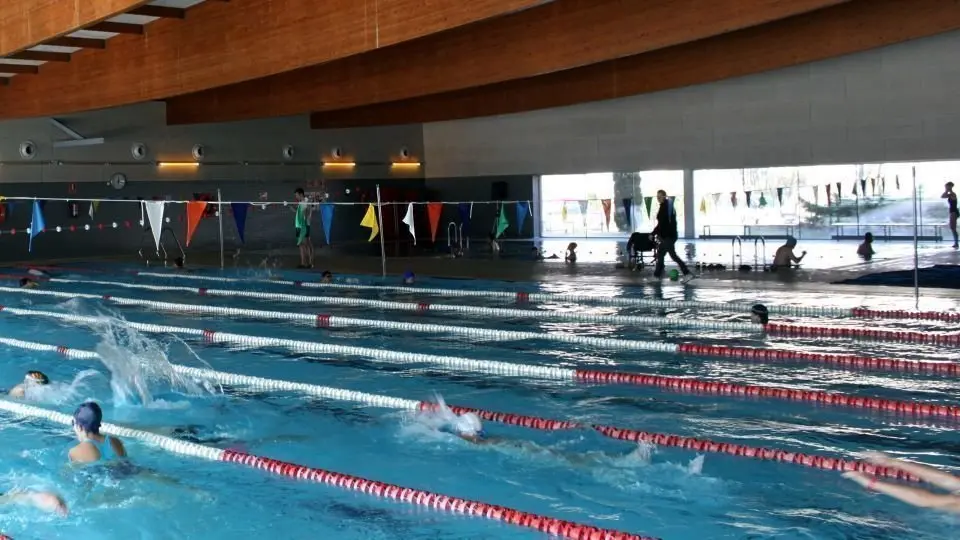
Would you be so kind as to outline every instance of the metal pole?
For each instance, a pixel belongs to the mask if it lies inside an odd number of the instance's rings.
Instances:
[[[916,166],[912,167],[913,189],[913,203],[914,233],[914,276],[915,308],[919,310],[919,281],[918,258],[918,202],[916,176]]]
[[[223,208],[221,191],[218,187],[217,191],[218,203],[219,238],[220,246],[220,261],[221,269],[223,269],[225,265],[224,252],[223,221]]]
[[[377,183],[376,189],[378,216],[381,229],[380,232],[381,258],[382,266],[382,277],[386,278],[386,265],[385,246],[382,211],[382,205],[380,187]]]

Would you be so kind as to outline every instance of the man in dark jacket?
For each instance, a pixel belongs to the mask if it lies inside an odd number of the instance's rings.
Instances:
[[[664,258],[668,253],[684,275],[684,282],[688,281],[692,277],[688,268],[675,251],[675,244],[678,239],[678,229],[676,213],[672,201],[668,200],[665,190],[659,190],[656,195],[659,206],[656,218],[658,223],[651,234],[651,238],[659,236],[659,244],[656,256],[656,262],[654,274],[655,278],[661,278],[664,270]]]

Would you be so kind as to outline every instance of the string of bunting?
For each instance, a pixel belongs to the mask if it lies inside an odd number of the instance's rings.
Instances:
[[[699,209],[700,213],[704,214],[708,213],[708,196],[711,200],[711,206],[715,208],[720,206],[725,193],[729,193],[729,206],[735,209],[743,205],[747,208],[767,208],[770,204],[767,197],[775,194],[778,202],[782,207],[785,194],[788,198],[792,190],[807,189],[811,190],[813,205],[820,206],[820,200],[821,192],[825,194],[825,206],[829,207],[842,205],[843,199],[843,190],[845,182],[835,182],[821,185],[780,187],[766,189],[740,190],[712,193],[701,198]],[[880,176],[860,179],[852,181],[852,188],[849,193],[855,198],[861,198],[883,196],[887,195],[886,177]],[[894,177],[894,186],[898,192],[901,188],[900,180],[898,175]],[[744,195],[745,206],[741,201],[740,194]]]

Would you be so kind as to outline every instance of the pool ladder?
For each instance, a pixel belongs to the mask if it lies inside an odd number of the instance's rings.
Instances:
[[[463,226],[452,221],[448,223],[447,232],[448,249],[455,256],[462,256],[464,249],[463,235],[462,230]],[[453,234],[450,233],[452,229]]]
[[[185,261],[185,253],[179,240],[173,231],[168,227],[163,227],[161,230],[160,242],[156,252],[157,259],[162,260],[165,267],[169,258],[168,253],[164,244],[164,233],[173,239],[180,253],[180,257]],[[138,254],[149,267],[151,259],[144,253],[144,239],[148,237],[150,241],[153,241],[152,231],[150,227],[145,227],[139,241],[140,249],[139,247]]]
[[[755,238],[754,243],[754,270],[764,270],[767,265],[766,259],[767,260],[765,240],[762,235]],[[759,246],[762,251],[757,250]]]

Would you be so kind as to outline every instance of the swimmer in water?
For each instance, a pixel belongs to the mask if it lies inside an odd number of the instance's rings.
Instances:
[[[852,480],[869,490],[884,494],[916,507],[927,508],[960,514],[960,478],[950,474],[928,466],[892,458],[879,452],[869,452],[863,456],[868,462],[880,466],[896,468],[920,478],[924,482],[929,483],[949,493],[936,493],[920,488],[881,481],[874,476],[858,472],[847,472],[842,475],[846,478]]]
[[[39,283],[32,279],[24,277],[19,280],[19,288],[26,288],[31,289],[39,287]]]
[[[0,504],[16,504],[32,506],[42,511],[54,513],[64,517],[68,514],[68,507],[62,498],[58,495],[51,492],[43,491],[25,490],[16,488],[0,495]],[[5,538],[1,533],[0,538]]]
[[[407,285],[411,285],[415,283],[415,275],[411,270],[410,272],[409,270],[404,273],[403,278],[403,284]]]
[[[768,324],[769,320],[769,313],[768,309],[765,305],[761,304],[754,304],[751,309],[751,322],[764,325]]]
[[[332,283],[333,281],[333,276],[331,272],[329,271],[324,271],[321,275],[321,283]]]
[[[100,434],[100,429],[102,422],[102,410],[96,402],[85,402],[76,409],[73,420],[74,431],[79,443],[69,451],[69,458],[71,462],[76,463],[86,464],[109,460],[113,458],[126,458],[127,454],[121,439],[112,436],[108,437]]]
[[[50,380],[43,372],[32,370],[27,372],[22,383],[15,385],[8,393],[8,397],[19,399],[25,398],[28,389],[40,386],[45,386],[50,384]]]

